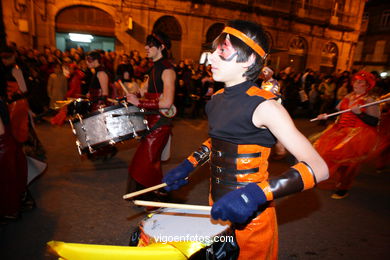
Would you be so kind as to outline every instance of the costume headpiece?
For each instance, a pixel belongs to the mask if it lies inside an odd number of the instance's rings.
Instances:
[[[222,33],[227,33],[232,35],[238,38],[251,48],[257,53],[259,54],[261,58],[265,59],[266,58],[268,54],[266,54],[262,47],[246,35],[240,31],[234,28],[228,26],[226,27],[225,27]]]
[[[371,73],[363,70],[358,72],[354,75],[354,79],[357,80],[364,80],[366,81],[368,85],[367,89],[369,90],[373,88],[374,87],[376,83],[376,79],[374,75]]]

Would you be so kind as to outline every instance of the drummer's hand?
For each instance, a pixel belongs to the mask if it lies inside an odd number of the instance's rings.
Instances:
[[[224,221],[228,220],[234,223],[243,223],[247,222],[250,217],[253,217],[254,213],[258,210],[259,206],[267,202],[266,196],[261,188],[255,183],[250,183],[244,187],[233,191],[228,193],[212,205],[211,215],[214,220],[220,219]]]
[[[135,106],[139,106],[140,103],[139,100],[135,94],[129,93],[131,94],[128,94],[126,95],[127,101],[128,102],[134,105]]]
[[[355,114],[361,114],[362,112],[359,106],[357,105],[355,105],[351,107],[351,111]]]
[[[328,117],[329,116],[325,113],[318,115],[316,119],[319,120],[326,120]]]
[[[163,177],[162,182],[167,184],[167,186],[163,188],[167,191],[169,191],[176,190],[182,186],[188,183],[188,180],[186,179],[193,170],[195,169],[193,165],[186,158],[183,162],[176,167],[172,169]]]

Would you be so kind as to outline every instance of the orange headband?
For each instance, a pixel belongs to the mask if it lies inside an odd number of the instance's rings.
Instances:
[[[259,45],[246,35],[240,31],[231,27],[225,27],[222,33],[226,33],[231,34],[236,37],[243,41],[246,44],[262,57],[264,59],[265,59],[267,55],[265,52]]]

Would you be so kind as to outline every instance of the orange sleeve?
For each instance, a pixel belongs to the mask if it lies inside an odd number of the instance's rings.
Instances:
[[[267,201],[271,201],[275,198],[273,198],[273,194],[270,186],[268,182],[266,181],[264,181],[258,184],[258,185],[263,191],[267,199]]]
[[[291,167],[297,170],[300,173],[304,186],[303,190],[306,190],[312,188],[316,185],[316,183],[314,175],[309,167],[305,163],[299,162],[299,163]]]

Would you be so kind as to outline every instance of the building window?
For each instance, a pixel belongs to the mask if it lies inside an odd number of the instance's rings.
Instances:
[[[381,26],[384,27],[389,27],[390,25],[390,10],[386,10],[382,13],[381,20]]]
[[[305,10],[311,9],[312,4],[311,1],[312,0],[298,0],[297,3],[300,8],[307,9]]]
[[[289,65],[290,66],[296,71],[303,71],[306,67],[306,61],[308,48],[306,47],[308,46],[307,42],[305,38],[298,36],[296,36],[290,41],[288,53]]]
[[[336,0],[335,2],[334,11],[334,15],[340,17],[341,17],[344,11],[345,5],[345,0]]]
[[[297,36],[292,39],[289,45],[289,52],[295,55],[304,55],[306,54],[307,46],[306,40],[302,37]]]
[[[338,54],[338,48],[336,44],[332,42],[327,42],[324,46],[321,53],[320,70],[321,72],[328,73],[332,73],[334,70],[337,64]]]

